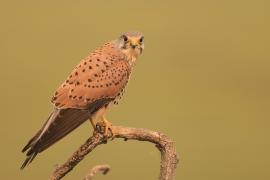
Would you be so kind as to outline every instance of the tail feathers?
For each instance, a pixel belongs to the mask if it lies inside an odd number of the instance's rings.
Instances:
[[[27,157],[23,163],[20,169],[23,170],[26,166],[32,162],[38,153],[36,152],[34,153],[29,156],[27,156]]]
[[[39,139],[40,135],[41,135],[42,131],[47,123],[49,121],[47,120],[43,126],[35,135],[35,136],[30,139],[26,145],[22,150],[23,153],[29,149],[31,149]],[[32,162],[38,153],[39,152],[32,152],[31,154],[27,153],[27,157],[23,163],[20,169],[23,170],[26,166]],[[50,115],[49,119],[51,117]]]
[[[42,127],[28,142],[22,150],[23,153],[29,149],[34,146],[34,144],[38,141],[41,134],[46,125],[51,117],[53,113],[51,113],[49,117]],[[38,153],[39,152],[35,152],[30,154],[27,153],[27,157],[23,163],[20,169],[23,170],[26,166],[32,162]]]
[[[22,152],[24,152],[31,147],[36,140],[40,135],[41,134],[41,130],[39,130],[34,137],[30,139],[26,146],[22,149]]]
[[[47,120],[39,131],[31,138],[22,150],[22,152],[24,152],[28,149],[36,142],[43,130],[46,126],[48,122],[52,116],[53,113],[51,113]]]
[[[101,99],[94,102],[89,105],[89,109],[77,109],[73,108],[63,109],[55,109],[41,129],[38,131],[34,137],[30,139],[26,146],[23,148],[22,152],[26,152],[27,157],[20,168],[22,169],[33,161],[37,154],[45,150],[68,134],[88,119],[99,109],[109,103],[113,99],[109,98],[104,98],[106,99]]]

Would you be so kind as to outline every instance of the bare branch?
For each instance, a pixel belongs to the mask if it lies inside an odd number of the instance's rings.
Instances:
[[[97,165],[93,167],[88,174],[84,179],[85,180],[92,180],[95,175],[99,172],[100,172],[105,175],[106,174],[110,171],[110,166],[108,165]]]
[[[146,141],[154,143],[161,153],[161,157],[160,172],[159,180],[174,180],[175,178],[176,169],[178,161],[179,161],[173,141],[171,140],[165,135],[161,133],[145,129],[139,128],[133,128],[117,126],[112,126],[111,128],[114,133],[114,138],[122,138],[125,140],[133,140]],[[106,137],[103,135],[104,129],[104,124],[98,124],[98,125],[92,137],[89,138],[64,164],[56,168],[50,178],[52,180],[58,180],[65,176],[69,172],[89,153],[97,147],[98,145],[107,143],[107,139],[113,137],[110,134],[110,137]]]

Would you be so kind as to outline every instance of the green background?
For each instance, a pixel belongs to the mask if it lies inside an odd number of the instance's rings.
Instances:
[[[203,0],[157,1],[152,0],[122,1],[89,0],[29,1],[0,1],[0,43],[1,91],[0,95],[1,119],[1,151],[0,155],[1,163],[0,173],[2,179],[47,179],[56,165],[64,162],[92,133],[90,124],[86,123],[59,142],[38,156],[32,164],[23,171],[18,170],[25,157],[20,151],[31,136],[39,129],[52,109],[50,99],[54,91],[64,80],[79,61],[98,46],[117,37],[126,30],[139,30],[145,34],[145,52],[138,60],[125,95],[119,106],[111,109],[108,116],[113,124],[126,126],[147,128],[165,133],[174,140],[181,160],[177,170],[177,179],[194,180],[258,179],[263,180],[270,179],[270,35],[270,4],[268,0],[219,0]],[[99,147],[82,161],[65,179],[83,179],[92,166],[106,163],[112,166],[112,171],[105,177],[98,175],[95,179],[105,179],[154,180],[158,178],[160,154],[151,143],[116,140],[111,143]]]

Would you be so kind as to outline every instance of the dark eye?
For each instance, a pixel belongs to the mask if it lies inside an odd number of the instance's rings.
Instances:
[[[144,37],[141,37],[139,41],[141,42],[139,43],[142,43],[144,39]]]
[[[127,36],[123,35],[123,38],[126,43],[128,40]]]

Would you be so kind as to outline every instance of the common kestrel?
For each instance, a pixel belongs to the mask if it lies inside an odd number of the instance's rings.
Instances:
[[[113,104],[117,104],[121,97],[129,79],[131,71],[137,58],[142,52],[144,49],[144,38],[142,34],[138,32],[128,32],[123,34],[116,40],[109,42],[98,48],[79,63],[71,73],[67,79],[56,91],[51,101],[54,105],[54,109],[42,127],[29,141],[22,151],[23,152],[27,151],[26,153],[27,157],[20,168],[23,169],[27,164],[31,163],[38,153],[43,151],[68,134],[88,119],[89,119],[94,129],[95,127],[95,122],[103,120],[106,125],[105,136],[110,128],[111,124],[105,119],[105,111]]]

